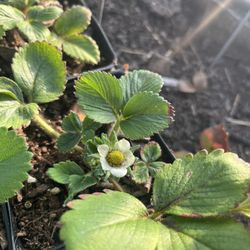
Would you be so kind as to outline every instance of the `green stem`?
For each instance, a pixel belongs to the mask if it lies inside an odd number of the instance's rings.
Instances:
[[[114,179],[111,177],[109,177],[109,181],[112,183],[116,190],[121,192],[125,192],[121,185]]]
[[[59,138],[60,134],[61,133],[57,132],[49,123],[48,125],[48,122],[39,114],[37,115],[33,118],[33,122],[40,128],[48,135],[52,138],[55,139]]]
[[[33,119],[33,122],[40,128],[48,135],[52,138],[54,139],[58,139],[60,136],[60,132],[56,131],[46,120],[46,119],[42,117],[42,115],[38,114],[40,115],[36,115]],[[84,149],[78,145],[74,147],[75,151],[77,151],[79,153],[83,153]]]
[[[111,137],[113,132],[115,132],[116,136],[118,132],[120,127],[120,121],[118,118],[117,120],[113,126],[109,133],[109,139]]]
[[[149,216],[149,217],[154,220],[156,221],[160,220],[161,216],[162,218],[163,212],[161,211],[156,211]]]

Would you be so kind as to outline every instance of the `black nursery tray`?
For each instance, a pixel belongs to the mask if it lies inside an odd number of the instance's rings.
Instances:
[[[91,70],[98,71],[110,71],[115,66],[117,62],[117,58],[112,46],[103,29],[101,26],[98,22],[95,16],[92,16],[92,18],[91,23],[89,28],[91,29],[91,36],[97,43],[99,47],[101,55],[101,61],[98,65],[92,66],[88,66],[88,64],[85,70],[84,68],[84,72],[89,71],[87,70],[93,71]],[[87,6],[84,0],[71,0],[69,2],[71,6],[76,5],[80,5]],[[78,77],[76,76],[68,75],[68,80],[76,79]]]
[[[5,224],[6,232],[8,243],[8,250],[23,250],[21,243],[18,238],[16,232],[16,224],[14,217],[13,218],[11,207],[9,203],[5,203],[2,207],[4,224]],[[168,163],[172,163],[175,159],[175,157],[170,149],[166,143],[159,134],[155,134],[151,139],[157,142],[158,142],[162,149],[163,154],[162,155],[163,160]],[[60,243],[49,250],[65,250],[64,245],[63,243]]]

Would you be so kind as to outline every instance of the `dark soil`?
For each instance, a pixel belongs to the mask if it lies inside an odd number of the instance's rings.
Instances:
[[[131,69],[148,69],[169,77],[192,80],[193,75],[200,70],[205,71],[208,77],[208,89],[194,94],[187,94],[165,87],[162,93],[173,105],[176,111],[175,122],[162,134],[170,146],[174,151],[184,150],[195,153],[200,149],[199,137],[203,129],[218,124],[224,124],[229,134],[231,151],[238,153],[244,159],[250,162],[250,131],[249,126],[240,126],[226,121],[228,117],[239,120],[250,121],[250,100],[249,96],[250,90],[250,66],[232,58],[224,57],[222,62],[211,71],[208,66],[213,58],[208,50],[197,51],[194,42],[169,62],[166,58],[166,54],[169,49],[175,47],[184,37],[191,25],[197,22],[202,14],[200,6],[196,8],[188,1],[156,0],[152,1],[146,0],[115,0],[106,0],[102,20],[102,25],[117,53],[120,64],[128,63]],[[94,0],[86,0],[87,4],[92,8],[98,17],[100,1]],[[164,8],[160,7],[163,2],[170,5],[175,3],[171,10],[164,14]],[[203,44],[212,44],[209,36],[201,36]],[[215,47],[216,52],[220,49]]]
[[[17,238],[24,249],[33,249],[40,250],[48,249],[59,242],[58,237],[59,219],[66,208],[63,205],[67,192],[64,186],[57,185],[57,184],[50,180],[46,174],[47,169],[55,163],[62,161],[71,160],[81,163],[80,155],[64,154],[60,154],[56,148],[55,150],[55,141],[51,139],[35,126],[32,124],[27,128],[18,132],[26,138],[29,149],[34,155],[32,162],[33,168],[30,173],[30,175],[38,180],[34,183],[25,183],[24,187],[16,198],[12,199],[13,213],[16,220],[15,223],[17,227]],[[73,105],[75,101],[72,87],[65,91],[71,94],[65,95],[55,102],[49,105],[42,105],[42,111],[46,118],[50,119],[53,126],[59,129],[61,125],[62,118],[69,110]]]

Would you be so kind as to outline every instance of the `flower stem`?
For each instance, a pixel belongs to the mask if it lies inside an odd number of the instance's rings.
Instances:
[[[116,190],[121,192],[125,192],[121,185],[114,179],[111,177],[109,177],[109,181],[112,183]]]
[[[60,134],[61,133],[57,132],[49,123],[48,125],[48,122],[39,114],[37,115],[33,118],[33,122],[40,128],[48,135],[52,138],[55,139],[59,138]]]
[[[61,133],[57,131],[47,122],[45,118],[41,117],[43,116],[39,114],[33,118],[33,122],[40,128],[48,135],[52,138],[54,139],[58,139],[60,137]],[[84,149],[81,147],[77,145],[73,149],[79,153],[83,153]]]

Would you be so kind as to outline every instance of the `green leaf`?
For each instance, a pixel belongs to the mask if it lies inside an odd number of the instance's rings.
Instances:
[[[245,216],[250,218],[250,198],[248,197],[247,199],[242,202],[234,209],[233,208],[233,212],[239,213],[244,215]]]
[[[60,136],[57,141],[57,146],[60,151],[65,152],[70,151],[73,147],[77,145],[81,139],[82,135],[82,124],[77,114],[73,112],[70,113],[70,114],[63,119],[62,127],[64,131],[64,133],[60,135]]]
[[[189,250],[208,250],[212,249],[227,250],[236,250],[240,249],[245,250],[249,249],[250,239],[250,234],[244,228],[242,224],[234,222],[230,220],[208,218],[210,219],[181,219],[173,217],[169,218],[170,227],[147,218],[147,209],[140,201],[126,193],[116,192],[110,192],[110,193],[97,196],[91,196],[84,200],[73,201],[71,205],[73,209],[65,213],[61,218],[62,228],[59,235],[63,239],[68,250],[86,250],[90,249],[95,250],[139,250],[164,250],[168,249]]]
[[[23,187],[22,182],[26,180],[28,176],[27,172],[31,169],[30,161],[32,157],[31,153],[27,151],[27,147],[25,143],[24,139],[16,135],[15,131],[9,131],[5,128],[0,128],[0,188],[0,204],[6,201],[13,196]]]
[[[244,228],[243,224],[236,222],[230,219],[218,218],[198,218],[200,219],[187,218],[169,217],[167,221],[168,226],[172,228],[171,236],[171,238],[169,234],[161,235],[166,238],[163,241],[167,247],[161,249],[169,249],[169,241],[170,239],[172,249],[201,250],[212,250],[216,249],[221,250],[239,250],[237,249],[245,250],[249,249],[250,241],[250,234],[248,230]],[[175,235],[172,235],[173,230]]]
[[[139,139],[150,136],[162,130],[168,126],[170,122],[169,111],[170,113],[170,107],[168,102],[167,102],[161,97],[157,94],[150,92],[143,92],[133,96],[124,107],[123,114],[124,119],[121,121],[120,125],[125,137],[132,139]]]
[[[226,213],[233,209],[235,205],[245,199],[245,194],[249,187],[250,183],[250,172],[249,165],[238,157],[235,153],[224,153],[223,150],[215,150],[209,154],[204,150],[193,156],[187,156],[181,159],[176,160],[172,165],[168,164],[163,171],[159,172],[155,179],[153,197],[154,203],[157,210],[172,214],[194,216],[206,216],[217,215],[222,213]]]
[[[23,102],[23,95],[21,90],[16,83],[12,80],[8,78],[4,77],[0,77],[0,91],[1,95],[6,94],[4,95],[8,95],[8,97],[15,100],[19,100]]]
[[[33,117],[35,115],[39,113],[39,108],[37,104],[33,103],[28,104],[24,103],[22,93],[20,89],[17,84],[13,81],[9,79],[4,77],[0,77],[0,126],[9,128],[11,127],[15,128],[19,128],[23,125],[28,125]]]
[[[135,71],[129,73],[125,75],[120,78],[121,84],[123,88],[124,103],[127,103],[130,98],[137,94],[141,92],[147,92],[151,91],[155,93],[159,93],[163,85],[163,81],[160,75],[157,74],[146,70],[133,70]]]
[[[0,39],[2,39],[5,35],[5,30],[4,30],[2,25],[0,25]]]
[[[61,184],[68,184],[72,181],[70,181],[70,176],[75,175],[82,176],[84,175],[84,171],[82,169],[79,165],[72,161],[67,161],[65,162],[61,162],[56,164],[55,163],[53,168],[49,168],[48,172],[47,170],[47,175],[53,180]]]
[[[69,194],[67,199],[65,202],[72,200],[76,194],[96,184],[97,183],[97,179],[92,176],[88,175],[78,176],[80,175],[71,175],[69,181]]]
[[[91,19],[91,11],[88,9],[84,7],[80,6],[75,6],[70,9],[66,10],[56,21],[56,22],[54,26],[55,32],[59,35],[64,37],[81,33],[87,28],[90,23]]]
[[[81,77],[76,83],[76,95],[78,99],[78,102],[83,111],[87,114],[87,116],[97,122],[102,123],[110,123],[115,121],[120,107],[122,103],[122,91],[119,80],[114,77],[110,74],[103,72],[88,72]]]
[[[148,162],[153,162],[159,159],[160,158],[162,153],[160,145],[157,143],[152,141],[145,145],[144,145],[140,152],[141,157],[143,161]]]
[[[19,22],[23,21],[25,17],[24,16],[22,12],[17,9],[7,5],[4,5],[0,4],[0,25],[3,26],[4,30],[10,30],[16,27],[16,26]]]
[[[30,42],[48,40],[46,39],[50,36],[50,32],[48,28],[43,24],[39,22],[35,21],[29,21],[25,20],[18,23],[17,26],[20,31]]]
[[[8,4],[12,5],[12,6],[21,10],[23,10],[28,7],[34,5],[34,4],[39,2],[39,0],[8,0]]]
[[[56,19],[61,15],[63,11],[61,8],[54,6],[45,7],[41,6],[33,6],[28,9],[27,16],[30,20],[41,22],[49,21],[52,20]]]
[[[134,166],[132,172],[132,177],[135,182],[140,184],[145,183],[149,180],[149,170],[147,166],[144,162],[137,162]]]
[[[148,164],[149,172],[151,176],[155,177],[156,174],[167,165],[166,164],[165,162],[155,161],[157,162],[152,162]]]
[[[30,102],[41,103],[45,103],[53,101],[57,99],[63,92],[65,86],[66,78],[66,71],[65,64],[62,60],[62,56],[60,52],[55,48],[45,42],[36,42],[28,45],[18,51],[15,55],[12,66],[13,71],[16,82]]]
[[[75,34],[76,35],[71,35],[64,38],[63,39],[63,48],[64,52],[73,58],[75,58],[87,63],[92,64],[97,64],[100,60],[100,52],[98,46],[94,40],[90,37],[85,35],[81,35]]]

